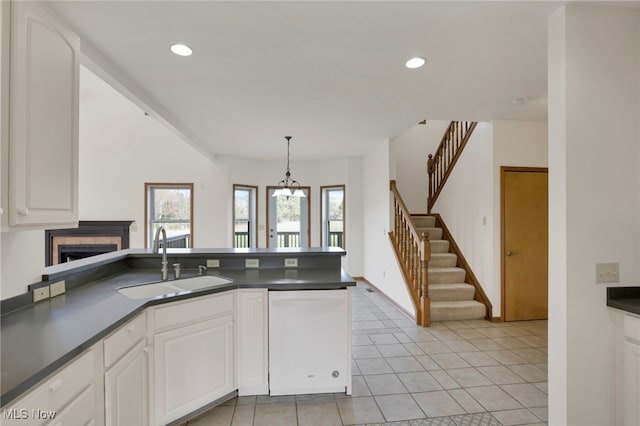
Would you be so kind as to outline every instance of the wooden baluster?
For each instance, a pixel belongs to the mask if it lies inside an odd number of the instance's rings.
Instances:
[[[426,233],[422,233],[420,265],[421,271],[421,279],[420,283],[421,287],[420,293],[419,306],[420,313],[415,317],[419,320],[418,324],[427,327],[430,325],[430,300],[428,294],[428,263],[431,257],[431,246]]]

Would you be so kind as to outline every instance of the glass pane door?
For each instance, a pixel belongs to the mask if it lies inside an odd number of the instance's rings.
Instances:
[[[267,233],[268,247],[276,247],[280,248],[293,247],[309,247],[309,201],[310,187],[304,187],[301,188],[307,197],[279,196],[273,198],[273,194],[276,187],[268,187],[267,193],[268,215],[268,226]]]

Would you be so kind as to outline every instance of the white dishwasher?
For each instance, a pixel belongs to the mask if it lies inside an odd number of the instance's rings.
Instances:
[[[271,395],[281,395],[344,392],[351,395],[351,298],[349,289],[337,290],[269,291],[269,386]]]

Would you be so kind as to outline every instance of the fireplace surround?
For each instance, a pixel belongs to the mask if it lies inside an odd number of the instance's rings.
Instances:
[[[129,226],[135,221],[80,221],[77,228],[45,230],[45,266],[49,266],[95,255],[129,248]]]

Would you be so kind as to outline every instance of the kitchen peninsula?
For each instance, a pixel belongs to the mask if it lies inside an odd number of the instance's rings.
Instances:
[[[344,250],[332,248],[301,248],[293,249],[169,249],[168,265],[180,264],[182,279],[168,282],[180,285],[200,273],[228,278],[213,286],[143,298],[129,298],[117,290],[124,287],[160,281],[160,255],[141,249],[123,250],[46,268],[41,286],[65,281],[68,290],[65,294],[3,313],[1,325],[2,341],[2,409],[19,415],[21,409],[55,412],[58,420],[73,411],[74,421],[79,416],[98,425],[118,423],[118,419],[136,419],[142,424],[174,424],[235,395],[269,394],[269,357],[281,352],[271,346],[269,328],[270,294],[314,296],[289,299],[309,303],[311,313],[317,301],[337,300],[339,322],[330,321],[338,330],[321,330],[325,324],[314,317],[292,318],[279,326],[307,324],[311,336],[316,326],[325,338],[340,336],[337,341],[322,342],[318,352],[336,352],[339,365],[329,366],[300,365],[299,377],[284,380],[289,384],[284,393],[351,392],[350,289],[356,282],[340,268]],[[32,423],[15,420],[19,424],[44,424],[48,419],[29,418]],[[286,317],[288,310],[279,311]]]

